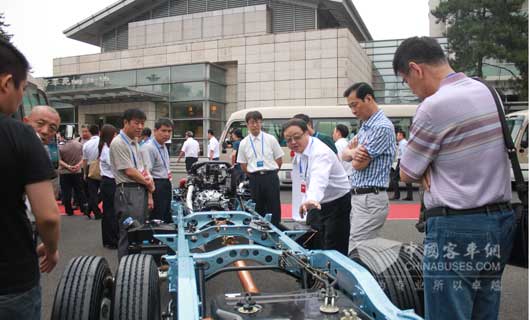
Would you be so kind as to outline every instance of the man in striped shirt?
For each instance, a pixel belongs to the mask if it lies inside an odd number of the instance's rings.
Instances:
[[[422,101],[412,122],[407,150],[400,161],[400,175],[403,182],[421,181],[425,191],[424,198],[426,226],[423,269],[424,275],[425,319],[497,319],[500,301],[500,282],[503,270],[512,246],[514,230],[514,215],[509,203],[511,198],[510,167],[497,110],[493,97],[487,87],[461,73],[455,73],[449,64],[441,47],[435,39],[427,37],[415,37],[404,40],[397,50],[393,62],[393,69]]]
[[[389,201],[386,190],[389,184],[389,174],[396,150],[396,144],[394,127],[392,123],[379,108],[375,100],[373,89],[366,83],[356,83],[346,90],[344,94],[353,114],[363,122],[358,133],[351,141],[349,147],[342,152],[342,161],[352,161],[353,170],[351,179],[352,185],[352,194],[351,201],[352,207],[350,215],[350,232],[349,251],[355,249],[362,241],[376,238],[388,215]]]

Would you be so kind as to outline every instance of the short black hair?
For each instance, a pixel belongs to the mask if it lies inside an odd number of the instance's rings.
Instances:
[[[129,122],[130,121],[134,119],[137,120],[146,120],[146,116],[144,112],[143,111],[139,109],[133,108],[134,109],[129,109],[125,110],[122,116],[122,119]]]
[[[22,81],[26,80],[28,71],[30,67],[28,62],[24,55],[12,44],[10,42],[0,38],[0,75],[7,74],[11,74],[13,78],[14,86],[18,89]]]
[[[162,126],[166,126],[172,128],[173,128],[173,124],[171,120],[167,118],[159,118],[155,123],[155,129],[157,130],[161,128]]]
[[[367,95],[371,95],[374,100],[375,100],[374,90],[373,89],[368,83],[363,82],[359,82],[354,84],[347,89],[345,91],[343,95],[343,96],[347,98],[351,93],[355,91],[355,94],[357,98],[362,100],[363,102]]]
[[[400,72],[407,75],[409,71],[409,62],[424,63],[434,65],[442,63],[447,63],[447,58],[442,48],[436,39],[434,38],[424,36],[419,38],[418,36],[406,39],[400,44],[395,53],[393,60],[393,68],[395,76]]]
[[[396,134],[400,134],[399,133],[403,135],[405,137],[406,136],[405,132],[401,129],[397,129],[396,132]]]
[[[233,130],[232,133],[233,134],[237,137],[241,139],[243,138],[242,131],[242,130],[238,128],[238,129]]]
[[[191,131],[187,131],[186,130],[185,135],[189,137],[194,137],[194,133]]]
[[[342,124],[337,124],[336,127],[337,131],[340,133],[343,138],[346,138],[348,136],[349,132],[348,127]]]
[[[245,122],[247,122],[247,124],[250,120],[261,121],[263,120],[263,118],[262,114],[258,111],[251,111],[247,113],[245,117]]]
[[[89,131],[93,137],[94,136],[99,135],[99,126],[95,124],[93,124],[89,126]]]
[[[304,133],[308,131],[308,127],[306,121],[300,118],[292,118],[283,124],[282,129],[282,137],[284,132],[287,129],[292,126],[296,126],[300,128]]]
[[[208,131],[208,134],[214,135],[214,131],[212,129],[208,129],[207,133]]]
[[[302,120],[308,125],[312,127],[313,127],[313,123],[311,118],[308,115],[300,113],[293,116],[293,118]]]
[[[141,135],[142,136],[144,136],[151,137],[151,133],[152,133],[150,128],[146,127],[142,130]]]

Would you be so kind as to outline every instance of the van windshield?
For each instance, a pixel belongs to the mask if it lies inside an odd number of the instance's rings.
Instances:
[[[519,132],[524,121],[524,116],[512,116],[514,117],[509,117],[505,120],[507,120],[508,129],[511,135],[513,141],[515,142],[518,132]]]

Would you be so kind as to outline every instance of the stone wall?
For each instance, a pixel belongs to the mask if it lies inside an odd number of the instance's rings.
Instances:
[[[90,73],[203,62],[218,63],[229,66],[230,81],[227,91],[227,98],[230,105],[226,108],[231,110],[255,107],[286,105],[328,105],[345,104],[342,93],[353,82],[364,81],[370,83],[372,78],[371,61],[348,29],[324,29],[298,32],[227,38],[217,40],[185,42],[172,45],[63,58],[54,59],[54,76]],[[235,91],[237,99],[233,99]]]

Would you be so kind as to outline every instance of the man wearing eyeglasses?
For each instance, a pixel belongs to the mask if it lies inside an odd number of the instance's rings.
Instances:
[[[353,85],[345,91],[344,95],[353,113],[362,123],[358,133],[351,141],[349,147],[342,152],[342,161],[352,161],[353,170],[352,175],[351,203],[352,207],[350,218],[350,235],[349,250],[351,251],[363,241],[373,239],[377,237],[388,215],[389,201],[386,191],[389,185],[389,174],[396,150],[396,142],[394,126],[379,108],[374,98],[374,92],[370,85],[361,82]]]
[[[310,135],[306,122],[298,118],[294,118],[285,123],[283,127],[283,133],[289,148],[297,154],[293,163],[292,176],[298,175],[301,181],[299,190],[293,186],[293,193],[301,193],[302,204],[299,209],[299,213],[302,218],[309,213],[317,219],[307,219],[312,228],[318,230],[318,241],[316,245],[323,249],[334,249],[346,255],[348,254],[348,244],[350,225],[350,186],[347,174],[337,156],[326,144],[319,139]]]
[[[283,152],[276,137],[262,131],[262,122],[263,118],[260,112],[256,111],[251,111],[246,114],[245,118],[249,134],[240,143],[237,161],[249,178],[252,199],[256,204],[256,211],[263,216],[268,213],[272,213],[272,223],[277,226],[281,218],[281,210],[279,180],[277,172],[281,168]]]

